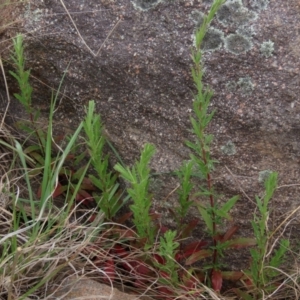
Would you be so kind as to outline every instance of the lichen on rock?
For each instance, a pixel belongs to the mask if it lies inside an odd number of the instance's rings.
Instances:
[[[250,0],[250,4],[253,9],[257,9],[258,11],[266,9],[269,3],[269,0]]]
[[[249,51],[252,47],[253,45],[250,39],[250,38],[240,34],[231,34],[227,36],[225,40],[225,48],[230,52],[236,55]]]
[[[226,144],[221,147],[222,152],[226,155],[234,155],[236,152],[236,148],[233,142],[232,141],[228,141]]]
[[[210,28],[209,28],[204,38],[202,48],[205,51],[211,51],[215,50],[220,49],[224,41],[224,33],[220,30],[212,27]]]
[[[273,55],[274,47],[274,41],[273,43],[270,39],[269,41],[266,41],[261,44],[260,51],[263,56],[267,58],[271,57]]]
[[[256,19],[257,18],[257,14],[243,6],[243,4],[241,0],[231,0],[223,4],[217,13],[217,18],[219,22],[225,26],[235,26],[237,27],[242,26],[246,24],[250,21],[252,21]]]
[[[254,89],[254,83],[253,85],[252,81],[250,77],[243,77],[245,78],[240,78],[237,83],[238,86],[242,93],[247,94],[253,91]]]

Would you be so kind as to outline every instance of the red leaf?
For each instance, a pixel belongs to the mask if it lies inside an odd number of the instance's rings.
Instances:
[[[119,257],[123,258],[127,256],[128,256],[129,253],[125,249],[122,245],[118,244],[117,244],[113,247],[112,252],[113,253]]]
[[[66,191],[66,186],[62,186],[58,181],[58,183],[54,192],[52,196],[54,198],[60,195]]]
[[[69,154],[66,156],[66,160],[71,160],[75,159],[75,155],[73,154]]]
[[[65,134],[60,134],[62,135],[58,135],[54,137],[54,141],[57,143],[58,143],[64,139],[65,138]]]
[[[197,285],[198,281],[196,277],[195,277],[190,273],[185,271],[181,278],[182,278],[182,281],[184,285],[182,288],[185,290],[189,290],[188,291],[192,289]]]
[[[105,274],[103,280],[105,282],[109,284],[111,279],[111,281],[114,281],[116,277],[115,265],[113,259],[109,259],[104,263],[104,267],[101,269],[103,270]]]
[[[160,231],[163,235],[165,233],[170,229],[168,227],[161,225],[160,227]]]
[[[238,229],[238,226],[234,225],[235,226],[230,227],[225,234],[222,239],[222,242],[224,242],[230,239],[235,233]]]
[[[214,269],[212,272],[212,279],[211,277],[212,285],[213,289],[218,292],[220,291],[222,287],[222,283],[223,279],[222,280],[222,275],[221,271],[217,270]]]
[[[53,199],[54,198],[60,195],[65,192],[67,188],[66,186],[62,186],[60,182],[59,181],[52,195]],[[37,197],[40,198],[42,193],[42,188],[40,185],[37,192]]]
[[[137,261],[139,260],[135,261],[136,265],[134,269],[137,274],[142,275],[148,275],[152,272],[151,271],[150,267],[146,265],[146,264],[141,261]]]
[[[157,289],[160,293],[162,295],[166,295],[164,294],[170,295],[174,295],[173,289],[172,291],[170,288],[163,286],[158,287]]]
[[[130,212],[123,214],[123,215],[116,219],[116,223],[120,224],[124,224],[125,222],[126,221],[131,217],[133,213],[131,212]]]
[[[149,280],[142,279],[138,278],[139,279],[134,280],[133,285],[138,288],[142,288],[144,289],[148,287],[149,285]]]
[[[156,262],[163,265],[165,264],[165,259],[161,256],[158,254],[153,254],[153,257]]]
[[[161,277],[166,279],[170,279],[170,274],[168,274],[168,273],[164,271],[160,271],[159,274],[160,272]]]
[[[89,193],[84,190],[79,190],[77,194],[76,195],[75,199],[77,202],[81,202],[81,204],[86,205],[87,205],[91,202],[95,200],[94,199]]]
[[[192,264],[200,260],[210,256],[212,255],[212,251],[210,250],[201,250],[199,251],[194,253],[186,260],[185,265],[187,266]]]
[[[243,279],[244,284],[248,287],[253,287],[253,284],[252,279],[248,278],[247,277],[244,281]]]
[[[96,188],[93,184],[90,179],[85,177],[86,178],[83,178],[80,188],[80,189],[84,190],[88,190],[92,191],[96,190]]]
[[[151,271],[150,267],[143,262],[138,260],[134,260],[136,261],[125,261],[122,265],[124,268],[125,269],[132,273],[139,275],[150,275],[152,271]]]
[[[97,213],[93,213],[89,218],[88,220],[89,222],[93,222],[97,216],[98,214]]]
[[[41,196],[42,190],[42,186],[40,185],[37,192],[37,197],[40,198]]]
[[[191,232],[194,230],[197,225],[199,221],[198,219],[195,219],[191,221],[187,224],[185,226],[183,230],[180,235],[182,238],[186,238],[191,236]]]
[[[195,241],[189,244],[184,247],[182,253],[183,251],[183,256],[186,258],[193,254],[193,253],[197,252],[203,248],[203,247],[207,245],[207,242],[203,241]]]
[[[136,237],[136,233],[131,229],[125,229],[127,230],[123,230],[119,231],[120,237],[125,238],[131,238]]]

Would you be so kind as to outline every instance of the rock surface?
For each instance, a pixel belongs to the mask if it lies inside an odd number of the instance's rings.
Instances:
[[[31,5],[23,4],[12,10],[10,5],[0,11],[2,26],[16,20],[13,25],[6,25],[1,34],[2,56],[8,59],[10,40],[19,30],[26,35],[26,59],[32,75],[32,83],[35,88],[34,103],[46,113],[48,108],[52,90],[56,91],[62,76],[66,74],[60,94],[60,104],[55,116],[56,122],[73,129],[84,114],[84,107],[91,98],[97,102],[97,110],[102,116],[108,136],[126,163],[131,164],[137,158],[144,143],[150,142],[156,145],[157,151],[151,166],[156,173],[175,171],[190,154],[183,142],[190,137],[190,119],[194,87],[190,73],[191,62],[190,54],[195,26],[201,22],[202,12],[206,12],[212,1],[182,0],[151,1],[141,0],[91,0],[87,2],[55,0],[31,0]],[[205,46],[206,52],[204,56],[206,69],[205,80],[215,92],[211,107],[217,110],[209,130],[215,137],[211,155],[219,161],[214,177],[217,191],[221,194],[220,202],[236,194],[242,194],[233,214],[244,236],[252,234],[250,223],[255,208],[254,195],[262,192],[263,188],[258,179],[261,171],[268,170],[279,171],[279,188],[271,207],[271,215],[274,225],[285,217],[285,213],[299,206],[300,121],[299,44],[300,5],[298,0],[228,0],[213,23]],[[154,203],[157,210],[167,212],[167,205],[174,205],[170,197],[167,204],[161,200],[173,190],[175,181],[171,176],[161,175],[153,180],[153,190],[161,190],[161,194],[156,194]],[[295,212],[291,239],[299,233],[299,213]],[[6,70],[11,68],[7,60],[3,62]],[[18,114],[12,106],[12,114]]]

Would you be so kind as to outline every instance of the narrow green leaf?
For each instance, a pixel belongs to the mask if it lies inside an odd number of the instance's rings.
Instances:
[[[239,196],[234,196],[225,203],[220,210],[221,211],[226,214],[227,213],[228,213],[230,209],[234,206],[239,198]]]
[[[213,221],[211,215],[209,214],[208,213],[207,209],[201,205],[197,205],[199,211],[210,233],[214,232],[213,231]]]

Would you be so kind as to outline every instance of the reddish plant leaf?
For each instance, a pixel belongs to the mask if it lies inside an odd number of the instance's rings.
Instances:
[[[117,244],[113,247],[112,252],[112,253],[118,256],[119,257],[123,258],[127,256],[128,256],[129,253],[122,245],[118,244]]]
[[[185,257],[181,252],[177,252],[175,255],[175,260],[180,263]]]
[[[120,236],[118,237],[127,238],[136,238],[136,234],[134,230],[130,229],[117,228],[113,228],[113,232],[114,234],[118,234]],[[111,233],[108,234],[111,235]]]
[[[98,214],[97,213],[93,213],[89,218],[88,220],[89,222],[93,222],[97,216]]]
[[[149,266],[147,266],[144,262],[140,261],[136,260],[138,261],[135,261],[136,265],[134,269],[137,274],[141,275],[145,275],[149,276],[152,272],[152,271]]]
[[[184,285],[181,287],[185,290],[189,290],[188,291],[196,287],[197,283],[199,282],[196,277],[191,274],[192,272],[193,271],[188,272],[184,271],[184,272],[185,273],[180,275],[182,282]]]
[[[238,229],[238,226],[234,225],[230,227],[224,235],[222,239],[222,242],[224,242],[228,240],[235,234]]]
[[[139,279],[134,280],[133,285],[138,288],[142,288],[144,291],[149,285],[149,280],[143,279],[137,278]]]
[[[42,186],[40,185],[37,192],[37,197],[40,198],[41,196],[42,190]]]
[[[124,224],[132,215],[133,213],[131,212],[130,212],[123,214],[123,215],[116,219],[116,223],[120,224]]]
[[[189,237],[191,236],[191,232],[194,230],[197,225],[199,221],[198,219],[193,219],[195,220],[191,220],[189,223],[184,226],[184,228],[180,234],[180,237],[185,238]]]
[[[221,271],[217,270],[214,269],[212,272],[211,280],[212,282],[212,286],[215,291],[219,292],[221,290],[222,286],[223,278],[222,280],[222,275]]]
[[[166,279],[170,279],[171,277],[169,273],[168,275],[168,273],[164,271],[160,271],[159,274],[160,274],[162,278]]]
[[[254,285],[253,282],[251,278],[247,277],[246,279],[242,280],[245,286],[249,288],[250,287],[251,289]]]
[[[203,241],[195,241],[191,243],[190,243],[184,247],[182,251],[184,256],[187,257],[191,255],[196,252],[200,251],[203,247],[207,245],[207,242]]]
[[[92,259],[94,259],[98,257],[100,253],[99,246],[97,246],[93,244],[94,245],[89,245],[83,249],[83,253],[87,255]],[[103,259],[101,261],[103,264]]]
[[[80,189],[84,190],[95,191],[96,189],[96,188],[93,184],[90,179],[85,177],[86,178],[83,178],[80,188]]]
[[[147,238],[146,237],[144,238],[138,238],[138,239],[136,238],[136,234],[134,235],[135,239],[130,241],[130,245],[133,247],[140,249],[144,248],[147,242]]]
[[[160,228],[160,233],[164,234],[165,233],[169,230],[169,228],[163,225],[160,225],[159,230]]]
[[[62,194],[67,190],[67,186],[62,186],[58,181],[58,183],[52,196],[54,197],[52,198],[54,198]]]
[[[54,198],[64,193],[67,189],[67,187],[66,186],[62,186],[60,182],[59,181],[52,195],[53,199]],[[42,188],[40,185],[37,192],[37,197],[40,198],[42,193]]]
[[[224,236],[223,234],[219,233],[217,233],[213,238],[217,241],[222,241],[222,240]]]
[[[63,140],[64,140],[64,139],[66,135],[65,134],[61,134],[61,135],[54,136],[54,140],[57,144],[58,143]]]
[[[75,155],[73,154],[69,154],[66,156],[66,160],[74,160],[75,159]]]
[[[205,246],[207,245],[207,242],[203,241],[195,241],[185,246],[181,252],[176,253],[175,257],[176,261],[181,262],[182,259],[186,259],[193,254],[199,251]]]
[[[224,280],[237,281],[243,278],[244,274],[243,272],[237,271],[222,271],[222,277]]]
[[[131,273],[141,276],[149,276],[152,272],[151,268],[143,262],[139,260],[134,260],[136,261],[125,261],[122,265],[124,268],[125,269]]]
[[[199,251],[194,253],[186,260],[185,265],[188,266],[198,261],[207,257],[210,257],[212,254],[212,250],[201,250]]]
[[[255,238],[238,238],[236,239],[235,239],[227,241],[227,245],[226,246],[224,249],[232,248],[237,249],[243,248],[246,247],[255,246],[257,243]]]
[[[156,289],[160,292],[160,295],[174,295],[174,291],[169,288],[170,287],[161,286]],[[165,299],[171,299],[173,298],[168,298],[162,297]]]
[[[165,259],[161,256],[158,254],[153,254],[153,257],[156,262],[162,265],[166,264],[165,263]]]
[[[87,191],[83,190],[79,190],[77,194],[76,195],[75,199],[77,202],[81,202],[81,204],[88,206],[90,203],[94,201],[94,199]]]
[[[114,281],[116,277],[116,273],[115,266],[113,259],[109,259],[104,263],[104,267],[102,269],[105,274],[103,280],[105,282],[108,284],[111,282],[109,281]]]

